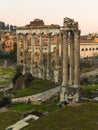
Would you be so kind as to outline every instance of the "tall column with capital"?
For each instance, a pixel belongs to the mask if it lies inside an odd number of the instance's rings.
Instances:
[[[60,97],[60,102],[65,101],[69,100],[67,98],[68,95],[67,94],[68,80],[68,31],[64,31],[63,34],[63,78],[61,90]]]
[[[80,31],[78,30],[76,31],[74,31],[74,50],[75,48],[74,55],[74,87],[76,87],[77,91],[76,89],[75,99],[74,97],[75,102],[79,101],[79,91],[80,77],[80,43],[79,39],[80,35]]]
[[[33,77],[33,71],[34,59],[34,34],[31,34],[31,73]]]
[[[17,63],[19,66],[20,62],[20,36],[21,35],[17,34]]]
[[[63,66],[63,32],[61,30],[61,61],[60,65]]]
[[[26,72],[26,42],[27,38],[25,34],[23,34],[23,51],[24,49],[23,54],[23,76]]]
[[[49,33],[48,36],[47,51],[47,79],[50,80],[51,79],[50,75],[51,71],[50,73],[51,61],[51,33]]]
[[[70,68],[69,72],[70,70],[69,75],[69,85],[73,85],[74,83],[74,34],[71,30],[70,35]]]
[[[40,50],[39,59],[39,63],[40,67],[39,65],[40,69],[40,78],[44,79],[43,78],[43,43],[42,39],[43,33],[40,33]]]
[[[61,81],[62,83],[63,73],[63,31],[61,31],[61,53],[60,54],[61,56],[60,60],[61,58],[60,63],[60,67],[61,65],[60,69],[60,73],[62,76],[61,77]]]
[[[55,78],[55,82],[59,82],[59,34],[56,34],[56,67]]]

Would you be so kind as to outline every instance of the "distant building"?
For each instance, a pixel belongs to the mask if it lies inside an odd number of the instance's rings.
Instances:
[[[17,43],[17,37],[15,33],[11,32],[8,31],[8,32],[1,31],[0,34],[0,48],[1,52],[7,53],[14,50],[14,43]]]
[[[89,57],[95,56],[98,55],[98,35],[96,34],[97,35],[91,34],[85,36],[81,36],[80,41],[80,58]]]

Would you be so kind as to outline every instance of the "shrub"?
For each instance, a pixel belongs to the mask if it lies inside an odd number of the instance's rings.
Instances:
[[[1,98],[0,101],[0,107],[2,107],[7,106],[11,104],[11,98],[7,96],[5,96]]]
[[[17,79],[22,75],[21,70],[22,70],[22,66],[17,66],[16,69],[16,74],[15,75],[12,79],[13,84],[15,85]]]

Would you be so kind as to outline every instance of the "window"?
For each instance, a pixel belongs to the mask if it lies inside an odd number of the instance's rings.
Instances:
[[[84,51],[83,47],[81,50]]]
[[[88,48],[84,49],[87,51],[88,51]]]
[[[21,60],[21,63],[23,63],[23,60]]]

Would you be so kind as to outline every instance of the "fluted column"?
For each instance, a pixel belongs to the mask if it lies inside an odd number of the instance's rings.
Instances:
[[[40,33],[40,52],[39,63],[41,67],[43,64],[43,46],[42,37],[43,33]]]
[[[64,31],[63,38],[63,79],[62,86],[65,86],[65,88],[68,84],[68,32],[66,31]]]
[[[80,31],[75,31],[74,36],[74,47],[75,51],[74,52],[74,86],[78,87],[79,86],[80,76],[80,43],[79,39],[80,35]]]
[[[26,72],[26,42],[27,38],[25,34],[23,34],[23,51],[24,49],[23,54],[23,76]]]
[[[76,87],[76,93],[74,97],[74,102],[80,101],[79,100],[79,91],[80,77],[80,43],[79,39],[80,35],[80,30],[79,32],[78,30],[74,32],[74,46],[75,50],[74,55],[74,87]]]
[[[63,32],[61,32],[61,62],[60,64],[63,68]]]
[[[59,34],[56,34],[56,66],[59,66]]]
[[[33,71],[34,59],[34,34],[32,35],[31,33],[31,73],[33,76]]]
[[[40,33],[40,50],[39,59],[39,63],[40,67],[39,65],[40,69],[40,78],[44,79],[43,78],[43,43],[42,39],[43,33]]]
[[[17,63],[19,66],[20,62],[20,37],[18,33],[17,35]]]
[[[64,31],[63,36],[63,80],[60,94],[60,101],[67,101],[68,100],[67,97],[68,95],[67,94],[68,80],[68,31]]]
[[[56,67],[55,78],[55,82],[59,82],[59,34],[56,34]]]
[[[48,36],[47,51],[47,79],[50,79],[50,73],[51,61],[51,33],[49,33]]]
[[[70,34],[70,66],[69,79],[69,85],[73,85],[74,83],[74,35],[72,31]]]

